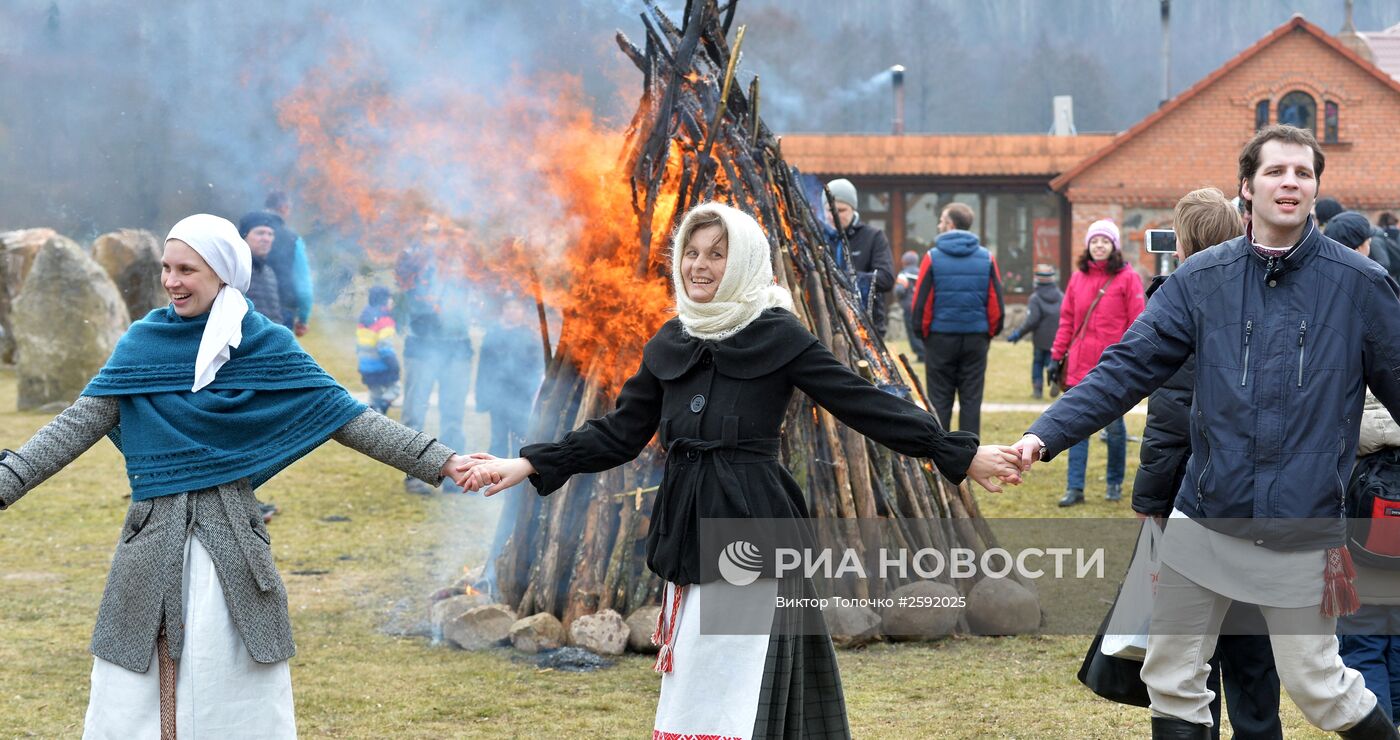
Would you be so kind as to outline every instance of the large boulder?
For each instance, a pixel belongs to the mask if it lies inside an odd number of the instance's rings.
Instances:
[[[634,611],[626,620],[629,632],[628,639],[628,647],[631,651],[639,653],[655,653],[659,652],[659,646],[653,644],[652,639],[662,608],[661,606],[643,606]]]
[[[621,655],[627,646],[629,633],[628,627],[621,615],[613,610],[607,609],[596,613],[576,618],[569,627],[569,641],[571,645],[584,648],[600,655]]]
[[[162,250],[155,235],[148,231],[136,229],[122,229],[99,236],[92,244],[92,257],[106,272],[118,288],[133,321],[143,317],[152,310],[167,305],[170,300],[162,286],[161,271]]]
[[[65,239],[51,229],[38,228],[0,232],[0,363],[15,363],[15,348],[11,318],[14,301],[18,296],[35,257],[42,246],[51,239]]]
[[[511,628],[517,620],[516,614],[503,604],[489,604],[472,608],[457,618],[447,621],[443,625],[443,635],[446,640],[463,649],[470,650],[481,650],[505,643],[509,638]]]
[[[20,411],[35,409],[54,402],[72,402],[106,361],[130,322],[127,308],[115,286],[102,269],[71,240],[56,236],[45,243],[36,256],[13,308],[11,319],[17,352],[18,390],[17,406]]]
[[[984,578],[968,593],[966,610],[968,625],[973,633],[983,635],[1015,635],[1034,633],[1040,628],[1041,616],[1039,602],[1035,594],[1015,580],[1008,578]]]
[[[562,647],[565,637],[564,628],[559,619],[547,612],[542,612],[519,620],[512,625],[509,631],[510,643],[518,650],[531,654]]]
[[[889,595],[894,604],[882,610],[882,630],[885,635],[895,640],[930,640],[948,636],[953,633],[963,612],[961,595],[953,585],[929,581],[918,581],[898,588]]]
[[[476,607],[491,603],[484,595],[475,594],[469,595],[451,594],[438,598],[439,594],[433,593],[429,614],[429,621],[434,639],[442,639],[445,632],[445,628],[448,623],[458,620],[468,611]]]
[[[821,612],[833,642],[837,647],[850,648],[860,647],[878,639],[880,635],[881,617],[872,610],[862,605],[841,605],[832,603]]]

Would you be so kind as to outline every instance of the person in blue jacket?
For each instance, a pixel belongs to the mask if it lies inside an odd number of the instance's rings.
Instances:
[[[281,310],[280,323],[293,330],[296,336],[301,337],[308,331],[314,296],[312,277],[305,243],[301,236],[287,224],[286,219],[290,217],[291,209],[290,199],[284,192],[274,191],[268,195],[265,201],[265,208],[272,221],[275,234],[273,245],[267,260],[277,276]]]
[[[1400,738],[1359,673],[1341,662],[1336,634],[1337,618],[1358,608],[1345,541],[1345,482],[1353,465],[1366,387],[1394,414],[1400,407],[1400,289],[1376,263],[1321,234],[1310,214],[1326,159],[1312,132],[1283,124],[1260,129],[1239,157],[1239,187],[1253,217],[1245,234],[1193,255],[1164,283],[1121,341],[1106,350],[1097,366],[1039,418],[1018,444],[1024,469],[1037,460],[1048,460],[1126,412],[1175,373],[1192,354],[1196,359],[1195,395],[1191,405],[1190,456],[1159,550],[1161,560],[1146,657],[1141,674],[1151,699],[1153,738],[1207,738],[1211,729],[1209,663],[1227,609],[1236,601],[1258,604],[1266,623],[1281,684],[1310,723],[1348,738]]]

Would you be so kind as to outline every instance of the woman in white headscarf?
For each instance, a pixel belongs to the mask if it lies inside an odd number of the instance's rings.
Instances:
[[[298,346],[290,332],[250,309],[245,296],[252,268],[249,248],[229,221],[202,213],[177,222],[166,240],[162,263],[163,284],[172,302],[134,323],[79,399],[16,451],[0,452],[0,509],[5,509],[107,435],[124,454],[132,498],[106,585],[91,646],[95,658],[84,737],[107,738],[224,737],[292,738],[296,734],[288,660],[294,653],[285,589],[272,561],[269,535],[257,508],[253,489],[330,438],[435,485],[448,475],[463,480],[465,460],[431,438],[393,422],[355,401]]]
[[[1014,453],[1003,447],[978,446],[975,434],[943,431],[931,414],[870,384],[845,366],[793,316],[790,292],[774,284],[770,246],[758,222],[743,212],[719,203],[704,203],[687,212],[674,238],[671,269],[677,313],[646,345],[640,370],[624,384],[615,410],[550,443],[527,445],[514,460],[474,454],[467,486],[472,491],[490,485],[492,494],[529,479],[542,496],[558,490],[572,474],[603,471],[634,459],[658,431],[667,463],[651,517],[647,543],[647,565],[668,583],[654,642],[660,646],[656,668],[663,676],[654,737],[838,737],[850,734],[833,648],[820,616],[810,609],[777,609],[777,597],[796,599],[812,595],[806,579],[744,578],[741,572],[701,570],[700,520],[731,519],[802,520],[808,517],[804,494],[779,460],[781,428],[792,392],[799,389],[851,428],[903,454],[929,458],[953,482],[968,477],[995,491],[999,481],[1020,482]],[[733,624],[703,630],[701,613],[748,615],[744,624],[760,626],[759,634],[737,634]]]

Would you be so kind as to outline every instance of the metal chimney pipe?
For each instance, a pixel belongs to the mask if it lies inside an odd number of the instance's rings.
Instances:
[[[894,65],[890,69],[894,102],[894,113],[892,131],[894,135],[902,135],[904,131],[904,113],[905,103],[904,76],[905,68],[901,65]]]
[[[1169,28],[1170,8],[1171,0],[1160,0],[1160,5],[1162,36],[1161,54],[1162,74],[1162,89],[1159,107],[1166,104],[1170,97],[1170,37]]]

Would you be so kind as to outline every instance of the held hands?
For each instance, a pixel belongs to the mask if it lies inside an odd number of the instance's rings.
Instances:
[[[497,458],[486,453],[474,453],[468,456],[464,469],[466,473],[462,487],[473,492],[485,489],[483,495],[490,496],[520,483],[537,472],[527,458]]]
[[[1043,448],[1042,441],[1034,435],[1026,434],[1023,438],[1010,448],[1014,451],[1018,458],[1020,470],[1024,472],[1029,470],[1034,463],[1040,461]]]
[[[470,458],[454,453],[444,464],[439,473],[441,477],[451,479],[454,483],[460,487],[464,487],[468,472],[471,468],[470,463]]]
[[[1021,481],[1021,456],[1013,447],[985,445],[979,447],[975,456],[967,472],[967,477],[973,480],[987,490],[993,492],[1002,492],[1001,484],[1019,485]]]

